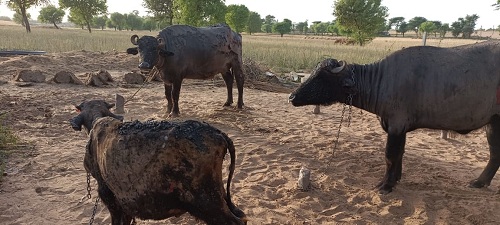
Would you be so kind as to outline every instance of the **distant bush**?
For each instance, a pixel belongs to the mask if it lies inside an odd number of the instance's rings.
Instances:
[[[10,17],[6,16],[0,16],[0,21],[12,21],[12,19]]]

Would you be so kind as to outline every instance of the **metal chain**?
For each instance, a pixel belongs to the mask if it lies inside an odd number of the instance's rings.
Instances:
[[[97,209],[98,204],[100,199],[99,196],[97,196],[95,202],[93,210],[92,215],[89,221],[89,225],[92,225],[94,221]]]
[[[347,127],[350,127],[350,125],[352,117],[352,110],[353,94],[349,94],[347,97],[345,103],[344,101],[342,112],[340,121],[338,129],[334,146],[332,154],[332,156],[334,155],[337,148],[338,143],[340,135],[341,127],[342,129],[342,124],[344,119],[346,108],[348,108],[348,122]],[[355,84],[355,76],[354,67],[351,67],[351,79],[354,84]]]
[[[334,155],[339,141],[340,133],[344,119],[344,117],[346,109],[348,109],[348,127],[350,127],[350,124],[352,116],[352,98],[353,98],[352,94],[349,94],[346,100],[346,102],[344,102],[341,116],[335,142],[333,150],[332,155]]]
[[[90,178],[91,174],[89,173],[87,173],[87,193],[88,191],[87,196],[88,197],[86,198],[91,199],[91,189]]]
[[[96,213],[99,200],[100,199],[99,196],[97,196],[95,202],[91,218],[90,217],[89,225],[91,225],[93,224]],[[91,174],[89,173],[87,173],[87,198],[90,199],[91,199],[91,187],[90,180]]]

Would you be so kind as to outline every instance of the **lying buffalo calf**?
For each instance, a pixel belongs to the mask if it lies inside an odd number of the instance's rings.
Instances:
[[[412,47],[395,52],[379,62],[364,65],[348,64],[332,59],[325,60],[318,65],[307,80],[292,93],[289,99],[294,106],[311,105],[328,105],[338,102],[344,102],[352,97],[352,105],[378,115],[383,128],[388,135],[385,154],[386,160],[386,173],[378,187],[381,193],[389,193],[401,178],[402,172],[402,162],[407,132],[420,128],[451,130],[464,134],[487,125],[487,138],[490,150],[490,159],[481,175],[469,184],[477,188],[489,185],[500,165],[500,41],[488,41],[483,43],[446,48],[442,48],[426,46]]]
[[[129,225],[134,218],[158,220],[180,215],[187,212],[211,225],[232,224],[246,224],[246,215],[231,202],[230,186],[235,167],[235,150],[232,140],[223,132],[205,123],[190,120],[183,122],[151,121],[143,122],[121,122],[119,117],[109,112],[111,105],[101,100],[92,100],[79,105],[80,114],[69,122],[75,130],[80,130],[82,125],[89,131],[90,139],[86,147],[84,162],[85,169],[98,181],[98,194],[106,205],[111,215],[113,225]],[[232,160],[229,167],[229,174],[225,193],[222,179],[222,169],[223,159],[228,149]]]

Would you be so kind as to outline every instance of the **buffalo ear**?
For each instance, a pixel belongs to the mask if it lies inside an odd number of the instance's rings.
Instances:
[[[75,107],[78,113],[79,112],[81,111],[81,106],[79,105],[75,105]]]
[[[159,50],[159,55],[164,57],[173,56],[174,54],[173,52],[162,49]]]
[[[134,55],[138,54],[138,50],[137,47],[133,47],[135,48],[128,48],[127,50],[127,54],[131,54]]]

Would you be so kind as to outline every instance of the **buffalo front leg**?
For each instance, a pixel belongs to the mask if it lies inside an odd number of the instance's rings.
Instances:
[[[490,151],[490,157],[488,162],[485,168],[478,178],[471,181],[469,186],[475,188],[479,188],[489,186],[498,169],[500,165],[500,116],[493,116],[491,120],[489,125],[487,125],[486,129],[486,133]]]
[[[406,133],[401,134],[388,134],[385,154],[386,160],[386,171],[384,177],[380,183],[376,186],[381,194],[386,194],[392,192],[392,189],[401,178],[402,172],[402,161],[403,157],[406,138]]]
[[[233,97],[232,92],[234,79],[233,75],[229,69],[228,71],[223,74],[222,76],[226,85],[227,89],[227,99],[225,103],[224,102],[224,106],[230,106],[233,102]]]
[[[111,217],[111,221],[112,225],[130,225],[133,219],[134,218],[125,214],[122,208],[117,201],[114,194],[111,191],[106,185],[100,184],[99,183],[98,192],[99,196],[107,207],[110,213]]]
[[[169,117],[178,117],[180,113],[179,106],[180,89],[181,89],[182,80],[178,81],[174,81],[172,84],[172,98],[173,104],[172,109],[169,115]]]
[[[164,83],[165,95],[167,102],[167,106],[166,113],[169,114],[172,112],[173,105],[172,92],[172,84],[170,83]]]

